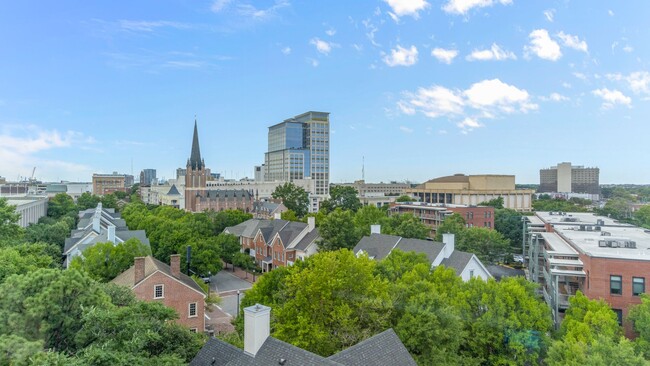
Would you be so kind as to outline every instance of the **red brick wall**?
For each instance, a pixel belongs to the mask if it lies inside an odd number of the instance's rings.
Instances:
[[[465,220],[467,224],[476,227],[486,227],[492,229],[494,228],[494,207],[448,207],[447,209],[462,216]]]
[[[203,332],[205,328],[204,307],[204,296],[160,272],[156,272],[136,287],[133,290],[136,296],[139,300],[162,302],[163,304],[176,310],[179,316],[178,323],[184,325],[189,328],[196,328],[198,332]],[[164,299],[154,299],[154,287],[159,284],[164,284]],[[197,302],[197,316],[189,319],[189,303]]]
[[[591,299],[604,299],[614,309],[623,309],[623,319],[628,315],[628,311],[631,306],[641,303],[640,297],[632,295],[632,277],[641,277],[645,278],[646,284],[646,294],[650,289],[650,261],[630,260],[592,257],[582,254],[581,253],[580,258],[584,264],[584,270],[587,275],[587,281],[584,288],[585,295]],[[622,278],[622,295],[614,295],[610,294],[610,275],[620,275]],[[629,337],[631,329],[629,324],[626,324],[626,332]],[[618,249],[622,251],[626,249]]]
[[[281,240],[280,239],[276,237],[276,238],[273,243],[273,250],[274,254],[273,259],[273,265],[274,267],[281,266],[286,266],[286,257],[283,258],[284,248],[284,247]],[[280,260],[276,259],[276,256],[279,256]]]

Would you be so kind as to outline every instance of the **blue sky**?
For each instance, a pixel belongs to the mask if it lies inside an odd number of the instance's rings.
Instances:
[[[331,113],[331,176],[333,182],[359,180],[364,155],[366,181],[421,180],[457,173],[516,174],[518,183],[538,183],[538,169],[564,161],[601,168],[601,183],[649,183],[650,48],[649,2],[481,0],[298,1],[294,0],[237,1],[65,1],[47,2],[26,0],[0,3],[0,175],[12,179],[29,175],[35,165],[37,179],[89,181],[92,172],[138,172],[144,168],[156,168],[160,177],[170,178],[189,156],[194,115],[198,118],[202,153],[209,168],[230,178],[252,177],[253,166],[262,163],[267,144],[267,126],[312,109]]]

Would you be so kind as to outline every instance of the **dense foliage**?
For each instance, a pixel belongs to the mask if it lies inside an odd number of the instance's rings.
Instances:
[[[307,192],[301,187],[297,186],[291,182],[287,182],[277,187],[272,194],[272,198],[281,200],[285,207],[294,212],[299,217],[303,217],[308,212],[309,204],[309,197]]]
[[[498,231],[482,227],[466,227],[465,221],[461,215],[454,213],[446,218],[436,231],[436,241],[442,241],[443,233],[451,233],[455,235],[455,249],[473,253],[484,263],[494,263],[502,261],[510,251],[510,241],[507,239]]]

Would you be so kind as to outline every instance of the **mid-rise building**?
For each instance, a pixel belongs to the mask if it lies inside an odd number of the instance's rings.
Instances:
[[[140,185],[143,186],[150,186],[155,179],[156,181],[156,170],[154,169],[143,169],[140,174]]]
[[[219,211],[226,209],[238,209],[249,213],[253,207],[254,196],[252,191],[248,190],[219,190],[207,189],[207,183],[211,174],[210,169],[206,168],[204,160],[201,157],[198,133],[197,123],[195,120],[192,145],[190,158],[187,161],[185,180],[184,204],[185,209],[192,212],[201,212],[207,210]]]
[[[584,193],[598,195],[600,194],[599,175],[599,168],[595,167],[574,166],[569,162],[564,162],[550,168],[540,170],[540,186],[538,191],[542,193],[548,192],[569,193]]]
[[[531,211],[533,190],[515,188],[515,175],[472,175],[456,174],[456,175],[437,178],[428,181],[414,188],[407,189],[405,193],[418,197],[420,202],[430,203],[475,206],[483,202],[503,197],[504,207],[520,211]]]
[[[15,206],[16,210],[15,212],[21,215],[18,224],[22,227],[28,227],[29,225],[38,223],[39,219],[47,215],[48,199],[46,196],[30,196],[24,195],[22,196],[10,196],[6,197],[8,206],[9,205]]]
[[[529,280],[540,283],[542,294],[551,308],[556,324],[560,323],[571,299],[578,290],[591,299],[604,299],[618,315],[619,323],[626,317],[631,306],[641,303],[640,295],[647,292],[647,282],[650,278],[650,231],[590,213],[537,212],[534,216],[527,216],[525,241],[527,248]],[[627,334],[631,335],[631,327],[626,323]]]
[[[484,227],[490,229],[494,229],[494,207],[486,206],[447,205],[439,204],[431,204],[416,202],[410,203],[396,203],[391,205],[390,212],[393,214],[402,214],[409,213],[420,219],[421,222],[431,228],[430,236],[434,237],[438,228],[445,218],[455,213],[461,215],[465,221],[467,227]]]
[[[317,211],[320,201],[327,198],[329,194],[330,168],[330,156],[329,152],[330,142],[329,113],[309,111],[269,127],[268,138],[268,150],[265,156],[264,181],[292,182],[298,180],[310,178],[315,181],[315,191],[310,193],[310,211]]]
[[[129,192],[134,183],[134,179],[133,175],[123,174],[118,174],[116,171],[111,174],[93,174],[92,181],[93,189],[93,193],[100,196],[112,193],[118,191]]]
[[[407,189],[411,188],[411,184],[400,182],[392,182],[386,183],[382,182],[378,183],[368,183],[363,180],[358,180],[352,183],[348,183],[332,184],[338,186],[351,187],[356,189],[360,198],[367,195],[374,196],[381,194],[385,196],[399,196],[405,194]]]

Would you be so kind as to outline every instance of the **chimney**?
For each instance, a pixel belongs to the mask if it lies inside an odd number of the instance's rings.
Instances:
[[[455,235],[452,233],[444,233],[443,236],[443,242],[445,245],[443,251],[444,249],[444,256],[445,258],[449,258],[452,253],[454,252],[455,248]]]
[[[271,308],[257,303],[256,305],[244,308],[244,352],[254,357],[258,351],[270,334],[270,314]]]
[[[281,213],[274,213],[274,219],[279,219],[277,220],[281,219]]]
[[[308,217],[307,221],[308,227],[308,232],[310,232],[314,230],[315,226],[315,217]]]
[[[174,254],[170,256],[170,263],[171,273],[173,277],[179,278],[180,276],[180,255],[178,254]]]
[[[381,225],[375,224],[376,225],[371,225],[370,229],[370,233],[373,234],[381,234]]]
[[[135,258],[134,259],[134,284],[136,284],[143,280],[145,276],[145,257],[137,257]]]
[[[109,225],[107,228],[107,233],[108,241],[114,243],[112,244],[116,244],[116,227],[112,225]]]

